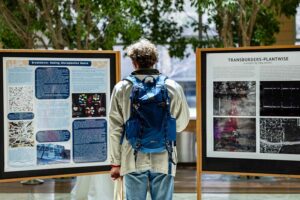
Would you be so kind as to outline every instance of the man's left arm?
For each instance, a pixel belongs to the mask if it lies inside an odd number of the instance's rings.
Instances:
[[[176,132],[180,132],[184,130],[188,124],[189,122],[190,116],[189,109],[186,98],[183,91],[182,87],[178,84],[176,82],[175,86],[176,85],[175,93],[173,97],[174,98],[171,107],[172,116],[176,118]]]

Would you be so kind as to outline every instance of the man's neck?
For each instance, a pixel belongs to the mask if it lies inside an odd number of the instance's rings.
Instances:
[[[159,75],[160,73],[157,69],[151,68],[140,68],[136,70],[131,73],[133,75]]]

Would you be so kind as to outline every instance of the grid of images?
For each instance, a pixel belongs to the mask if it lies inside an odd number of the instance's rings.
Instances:
[[[214,119],[213,123],[214,141],[214,151],[237,152],[256,152],[256,125],[255,127],[256,120],[251,116],[255,116],[256,112],[256,81],[224,81],[222,82],[213,82],[214,89],[213,109]],[[241,117],[239,116],[247,116],[247,118]]]
[[[288,117],[300,117],[300,81],[261,81],[260,84],[260,116],[270,117],[268,118],[260,118],[260,153],[283,154],[300,154],[300,118],[285,118]]]
[[[213,96],[214,94],[213,109],[214,118],[213,121],[214,143],[214,151],[233,152],[254,152],[274,154],[300,154],[300,118],[295,118],[300,116],[300,81],[263,81],[259,82],[260,89],[259,104],[260,111],[259,112],[260,118],[256,120],[256,85],[255,81],[224,81],[222,82],[213,82]],[[256,136],[256,123],[259,123],[259,136]],[[255,143],[259,139],[259,148]]]
[[[72,116],[73,118],[82,117],[105,117],[106,115],[106,97],[105,93],[82,93],[80,94],[72,94]]]

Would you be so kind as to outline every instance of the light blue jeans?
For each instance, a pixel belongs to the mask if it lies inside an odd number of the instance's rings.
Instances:
[[[159,173],[155,173],[148,170],[149,171],[140,172],[136,172],[130,173],[125,175],[126,199],[129,200],[146,200],[147,192],[148,185],[149,185],[151,198],[153,200],[172,200],[174,188],[174,177],[170,175]]]

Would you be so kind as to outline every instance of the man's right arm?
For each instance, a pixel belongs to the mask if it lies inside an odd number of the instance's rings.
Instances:
[[[110,160],[112,167],[111,172],[111,176],[114,180],[115,179],[119,178],[120,174],[121,156],[121,145],[120,143],[121,137],[123,130],[123,125],[124,121],[123,119],[122,110],[119,103],[121,99],[119,84],[117,84],[114,89],[111,98],[111,102],[109,112],[109,121],[110,153]]]

